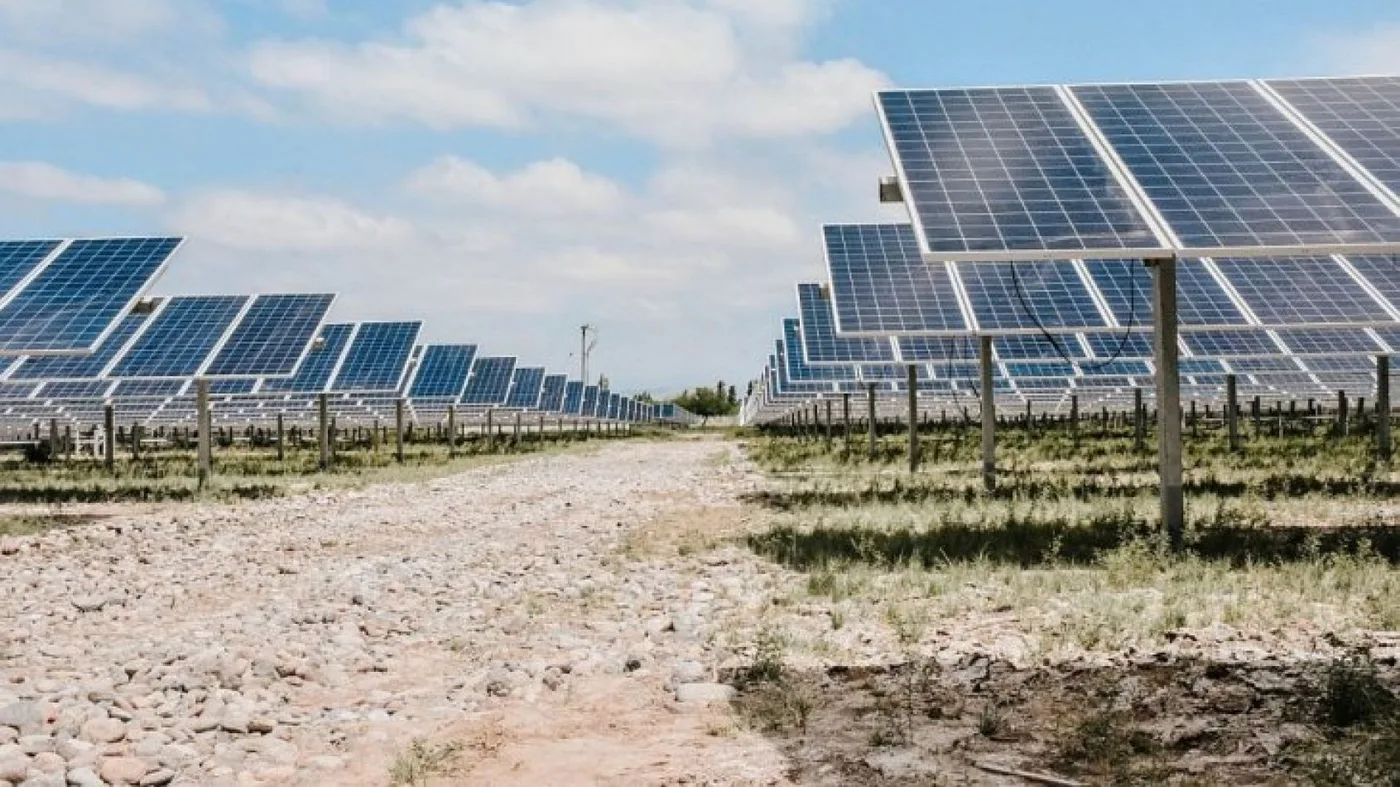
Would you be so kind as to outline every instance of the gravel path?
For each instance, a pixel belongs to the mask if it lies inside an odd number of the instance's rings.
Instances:
[[[0,784],[383,784],[398,753],[415,737],[462,746],[456,776],[441,783],[506,784],[782,784],[783,758],[766,740],[732,725],[713,672],[726,657],[717,621],[746,612],[755,565],[728,546],[685,559],[687,538],[703,540],[743,524],[736,495],[760,482],[732,445],[710,439],[612,444],[594,452],[530,459],[427,482],[228,506],[194,506],[112,518],[98,524],[0,544]]]

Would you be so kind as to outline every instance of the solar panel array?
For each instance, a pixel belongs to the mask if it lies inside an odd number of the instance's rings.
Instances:
[[[505,404],[517,358],[511,356],[505,357],[479,357],[474,365],[462,399],[463,404],[485,406],[499,406]]]

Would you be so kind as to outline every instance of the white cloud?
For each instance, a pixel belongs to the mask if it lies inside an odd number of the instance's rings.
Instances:
[[[347,249],[378,249],[405,244],[414,238],[413,226],[402,219],[366,213],[344,202],[328,197],[300,197],[222,189],[198,195],[180,208],[170,220],[176,230],[229,248],[252,251],[331,252]]]
[[[515,172],[498,175],[476,163],[456,156],[443,156],[411,174],[406,183],[408,190],[421,195],[447,199],[460,203],[503,208],[527,214],[555,216],[581,214],[599,215],[614,212],[621,206],[624,198],[623,189],[607,178],[586,172],[570,160],[558,158],[534,162]]]
[[[1390,24],[1348,33],[1337,33],[1321,36],[1315,41],[1314,50],[1321,69],[1330,73],[1363,74],[1380,74],[1400,71],[1400,24]]]
[[[142,181],[124,178],[108,179],[71,172],[46,163],[29,161],[25,162],[0,162],[0,190],[29,199],[65,203],[143,207],[161,204],[165,199],[164,193],[158,188]]]
[[[60,101],[72,101],[98,107],[120,110],[168,109],[202,112],[213,109],[212,100],[200,88],[163,83],[154,79],[98,65],[0,49],[0,88],[7,94],[25,97],[42,105],[53,105]]]
[[[46,45],[75,40],[116,42],[160,32],[191,21],[199,4],[183,0],[0,0],[0,38],[29,39]],[[209,19],[201,14],[198,18]]]
[[[407,121],[444,129],[471,126],[521,129],[556,113],[618,125],[632,133],[669,144],[700,145],[720,137],[787,138],[834,131],[869,112],[869,92],[887,82],[882,74],[854,60],[813,62],[786,59],[768,47],[752,45],[742,33],[756,25],[788,36],[807,19],[814,4],[792,0],[748,6],[720,0],[634,4],[613,0],[535,0],[522,4],[475,1],[456,6],[440,5],[407,21],[398,40],[366,42],[351,46],[320,41],[265,42],[252,48],[250,72],[260,84],[301,97],[309,106],[345,121],[368,123]]]

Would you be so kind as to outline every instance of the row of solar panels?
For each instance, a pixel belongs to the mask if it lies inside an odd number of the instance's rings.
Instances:
[[[1400,349],[1400,235],[1400,79],[1382,78],[880,92],[876,101],[897,176],[897,194],[882,186],[882,199],[906,202],[911,224],[826,225],[823,234],[827,283],[798,285],[799,318],[786,320],[746,409],[864,390],[907,391],[907,365],[914,365],[918,389],[934,402],[979,397],[981,337],[992,337],[988,368],[997,403],[1059,402],[1086,392],[1110,401],[1153,389],[1152,280],[1145,259],[1175,257],[1183,396],[1209,398],[1221,395],[1231,374],[1241,395],[1314,398],[1343,390],[1362,396],[1375,385],[1375,357]]]

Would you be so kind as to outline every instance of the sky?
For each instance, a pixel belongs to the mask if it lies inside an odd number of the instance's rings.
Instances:
[[[556,370],[577,370],[578,325],[595,325],[599,341],[589,371],[607,373],[616,391],[667,393],[721,379],[739,385],[760,371],[783,318],[796,312],[795,282],[821,278],[821,223],[907,220],[902,207],[878,205],[876,183],[892,171],[872,109],[871,93],[883,88],[1400,72],[1400,4],[1387,0],[515,0],[0,0],[0,238],[178,234],[189,239],[155,290],[165,294],[331,291],[341,294],[331,319],[423,319],[425,341],[465,343]]]

